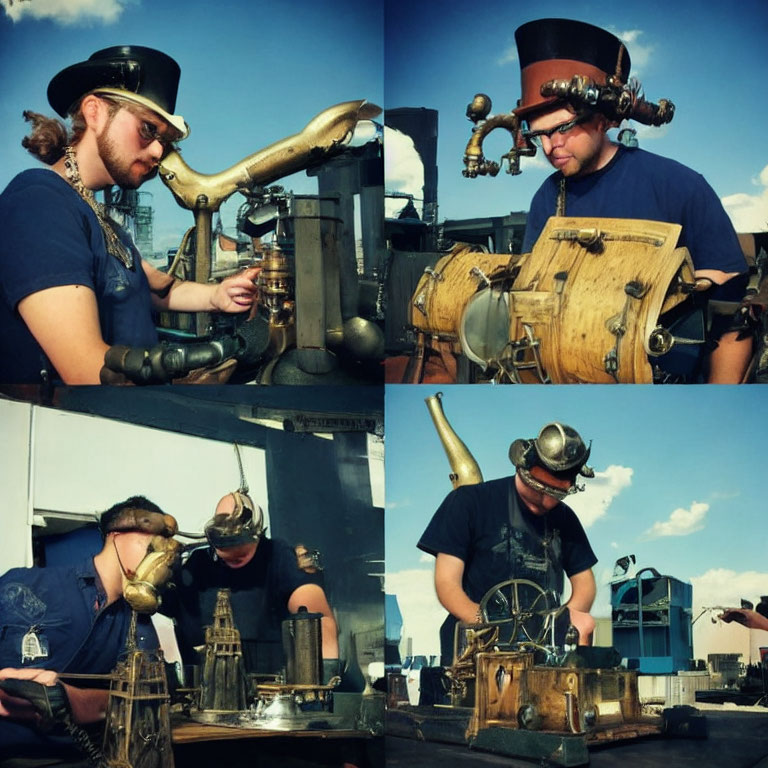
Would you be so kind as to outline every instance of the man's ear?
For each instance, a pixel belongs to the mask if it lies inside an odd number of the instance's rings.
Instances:
[[[96,130],[98,130],[108,116],[108,106],[106,102],[99,98],[94,94],[89,94],[82,99],[80,110],[87,127]]]

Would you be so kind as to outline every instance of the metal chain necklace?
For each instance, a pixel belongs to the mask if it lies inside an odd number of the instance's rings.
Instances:
[[[67,181],[70,185],[94,212],[99,222],[104,238],[105,247],[108,253],[115,257],[128,269],[134,269],[134,258],[130,248],[126,246],[118,235],[116,229],[116,225],[106,212],[104,205],[96,201],[92,190],[86,188],[81,178],[73,146],[65,146],[64,168]]]
[[[559,181],[559,185],[556,206],[555,216],[561,217],[566,215],[566,180],[563,175]]]

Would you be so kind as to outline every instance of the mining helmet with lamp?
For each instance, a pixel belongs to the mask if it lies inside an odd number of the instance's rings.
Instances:
[[[517,439],[510,445],[509,457],[521,478],[530,488],[562,500],[565,496],[584,489],[575,483],[576,476],[580,474],[585,477],[594,477],[594,470],[585,463],[590,456],[591,446],[586,445],[577,431],[569,426],[556,421],[544,425],[536,439]],[[554,487],[532,476],[530,470],[535,466],[540,466],[556,478],[568,480],[572,485],[568,490]]]
[[[217,549],[233,547],[252,542],[258,541],[264,532],[264,517],[262,508],[255,504],[247,494],[241,491],[235,491],[230,494],[234,501],[234,508],[232,512],[215,514],[213,518],[206,523],[204,530],[205,535],[211,545]]]

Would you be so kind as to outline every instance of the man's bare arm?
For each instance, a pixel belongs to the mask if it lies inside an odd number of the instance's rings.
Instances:
[[[256,291],[255,279],[260,271],[260,267],[251,267],[227,278],[218,283],[201,283],[177,280],[142,261],[142,266],[151,288],[153,306],[157,309],[164,310],[194,312],[201,311],[216,311],[230,313],[239,313],[250,309],[255,299]]]
[[[578,573],[571,575],[569,579],[571,585],[572,593],[567,605],[575,610],[588,613],[590,611],[596,595],[596,584],[593,573],[591,568]]]
[[[64,382],[71,385],[90,384],[100,384],[99,373],[104,363],[104,355],[108,347],[102,338],[96,298],[92,289],[82,285],[66,285],[44,289],[27,296],[18,303],[18,312]]]
[[[464,561],[457,557],[444,553],[437,553],[435,568],[435,588],[440,603],[457,619],[466,623],[475,623],[479,621],[479,603],[472,601],[465,592],[462,585],[462,579],[465,566]]]
[[[321,625],[323,658],[334,659],[339,658],[338,635],[336,622],[324,591],[318,584],[305,584],[298,587],[291,595],[288,601],[288,610],[292,613],[296,613],[300,607],[305,606],[310,613],[322,613]]]
[[[755,629],[759,629],[768,631],[768,619],[754,610],[738,609],[733,608],[726,611],[717,617],[727,623],[735,621],[749,628]]]

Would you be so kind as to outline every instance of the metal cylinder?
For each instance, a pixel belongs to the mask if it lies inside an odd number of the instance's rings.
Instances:
[[[300,606],[298,613],[292,615],[282,623],[282,635],[283,645],[286,661],[286,683],[291,684],[322,685],[322,646],[321,623],[322,614],[316,613],[309,613],[305,606]]]

